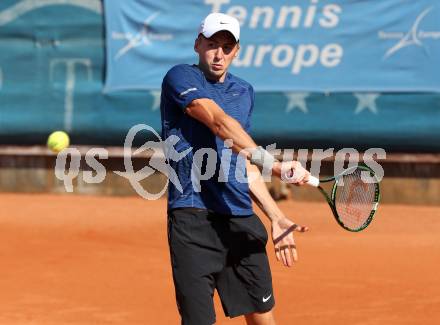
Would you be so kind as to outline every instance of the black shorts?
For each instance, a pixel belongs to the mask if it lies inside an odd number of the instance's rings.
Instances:
[[[176,300],[183,324],[206,325],[215,323],[215,314],[213,300],[214,289],[217,289],[226,316],[232,317],[257,312],[265,312],[271,310],[274,305],[274,299],[271,274],[268,259],[265,248],[268,238],[267,231],[257,215],[244,216],[236,216],[220,215],[200,209],[190,208],[183,208],[169,211],[168,216],[168,236],[173,276],[176,294]]]

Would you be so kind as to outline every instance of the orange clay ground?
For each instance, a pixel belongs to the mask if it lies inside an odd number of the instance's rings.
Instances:
[[[30,195],[0,194],[0,325],[127,324],[179,324],[179,317],[175,306],[166,239],[165,200],[146,201],[136,197],[126,198],[61,195]],[[366,231],[356,234],[346,232],[336,225],[325,203],[301,203],[286,201],[280,203],[282,209],[299,223],[310,226],[311,232],[297,236],[300,261],[295,267],[289,269],[276,262],[271,243],[267,246],[272,266],[276,300],[275,314],[278,324],[336,324],[340,325],[349,324],[440,324],[440,207],[382,205],[374,222]],[[217,324],[244,324],[241,318],[230,320],[225,318],[216,296]]]

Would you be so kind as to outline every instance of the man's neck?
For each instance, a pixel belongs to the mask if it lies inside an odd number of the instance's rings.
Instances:
[[[210,76],[209,73],[208,73],[202,68],[200,64],[197,65],[197,66],[202,72],[207,80],[214,82],[223,83],[225,81],[227,73],[227,71],[224,72],[219,78]]]

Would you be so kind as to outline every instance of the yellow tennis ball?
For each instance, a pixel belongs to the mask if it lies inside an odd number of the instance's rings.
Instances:
[[[48,148],[54,152],[57,153],[69,146],[70,140],[68,134],[63,131],[56,131],[52,133],[51,133],[48,138],[47,143]]]

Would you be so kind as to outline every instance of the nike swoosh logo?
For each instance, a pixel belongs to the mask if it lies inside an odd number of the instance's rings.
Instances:
[[[228,22],[220,22],[220,24],[228,24]]]
[[[267,297],[263,297],[262,300],[264,303],[266,302],[271,298],[272,294],[271,294]]]

